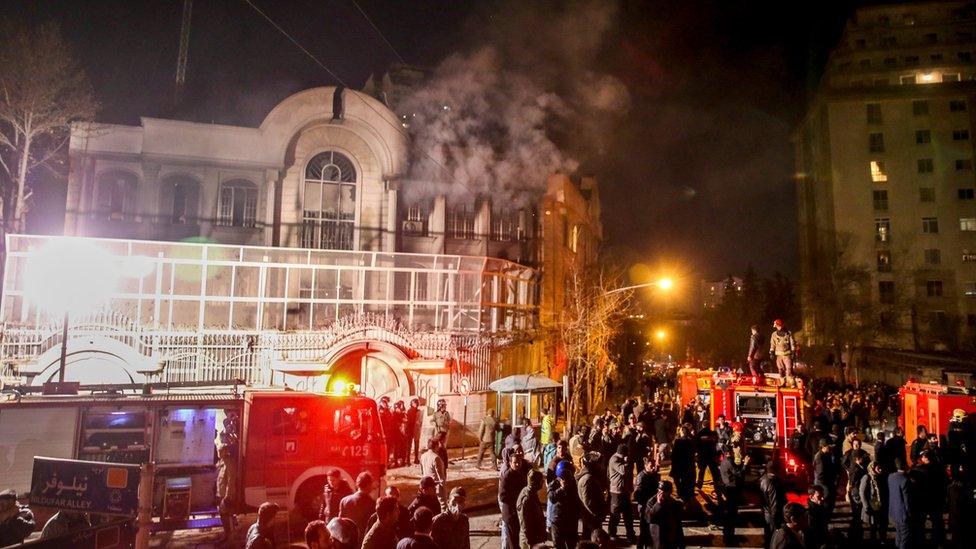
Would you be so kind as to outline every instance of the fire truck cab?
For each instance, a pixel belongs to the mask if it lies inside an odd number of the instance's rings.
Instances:
[[[898,390],[901,403],[901,413],[900,422],[906,437],[910,440],[914,438],[918,426],[925,426],[929,434],[936,434],[941,438],[945,437],[954,410],[963,409],[970,416],[976,412],[976,389],[966,387],[909,381]]]
[[[83,392],[73,395],[26,395],[0,400],[0,455],[7,455],[6,463],[0,461],[0,479],[19,492],[29,491],[34,456],[153,465],[153,518],[156,531],[219,525],[216,493],[219,469],[223,469],[231,496],[230,503],[235,513],[250,510],[268,500],[309,515],[318,511],[327,471],[337,468],[351,485],[359,472],[368,471],[374,476],[377,493],[382,489],[387,453],[375,401],[364,396],[319,394],[292,390],[205,388],[154,393]]]

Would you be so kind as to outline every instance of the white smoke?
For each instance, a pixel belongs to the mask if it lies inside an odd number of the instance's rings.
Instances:
[[[507,4],[500,9],[505,12],[504,25],[486,29],[484,40],[472,52],[452,54],[435,69],[425,84],[403,100],[397,109],[404,116],[411,137],[410,174],[404,192],[408,200],[444,193],[452,197],[479,195],[491,196],[494,200],[529,201],[544,190],[547,177],[553,173],[574,173],[580,166],[578,159],[586,147],[601,143],[606,121],[626,112],[630,102],[628,91],[621,81],[596,69],[594,62],[608,32],[614,25],[616,8],[613,2],[578,1]]]

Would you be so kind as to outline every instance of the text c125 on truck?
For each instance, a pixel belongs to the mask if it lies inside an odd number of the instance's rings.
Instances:
[[[356,475],[367,470],[376,480],[374,497],[384,489],[387,453],[375,401],[359,394],[323,394],[290,390],[217,387],[170,389],[155,394],[139,385],[137,394],[83,390],[74,395],[8,395],[0,404],[0,445],[14,448],[15,459],[0,473],[5,485],[25,493],[30,487],[33,456],[108,462],[154,465],[153,498],[153,530],[207,527],[218,525],[218,504],[223,503],[222,512],[248,512],[267,500],[310,517],[317,515],[328,470],[337,469],[353,487]]]

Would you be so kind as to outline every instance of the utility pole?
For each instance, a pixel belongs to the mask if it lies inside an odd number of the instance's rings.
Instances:
[[[177,102],[181,99],[185,82],[186,69],[188,57],[189,37],[192,15],[192,0],[183,0],[183,6],[177,66],[175,81],[175,98]]]

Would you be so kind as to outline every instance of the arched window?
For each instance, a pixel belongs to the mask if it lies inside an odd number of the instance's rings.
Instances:
[[[99,176],[96,188],[96,201],[95,216],[113,220],[129,220],[133,218],[137,210],[137,192],[138,178],[130,172],[118,171],[110,171]]]
[[[159,221],[164,223],[181,224],[193,224],[197,222],[198,218],[199,192],[199,183],[190,177],[182,176],[173,176],[164,179],[160,188]]]
[[[223,182],[220,186],[218,202],[218,212],[216,224],[220,226],[227,226],[251,228],[256,227],[257,197],[257,188],[255,184],[249,181],[241,179],[236,179]]]
[[[349,158],[335,151],[327,151],[314,156],[306,166],[304,181],[302,247],[329,249],[352,249],[356,206],[356,192],[357,176],[355,168]]]

